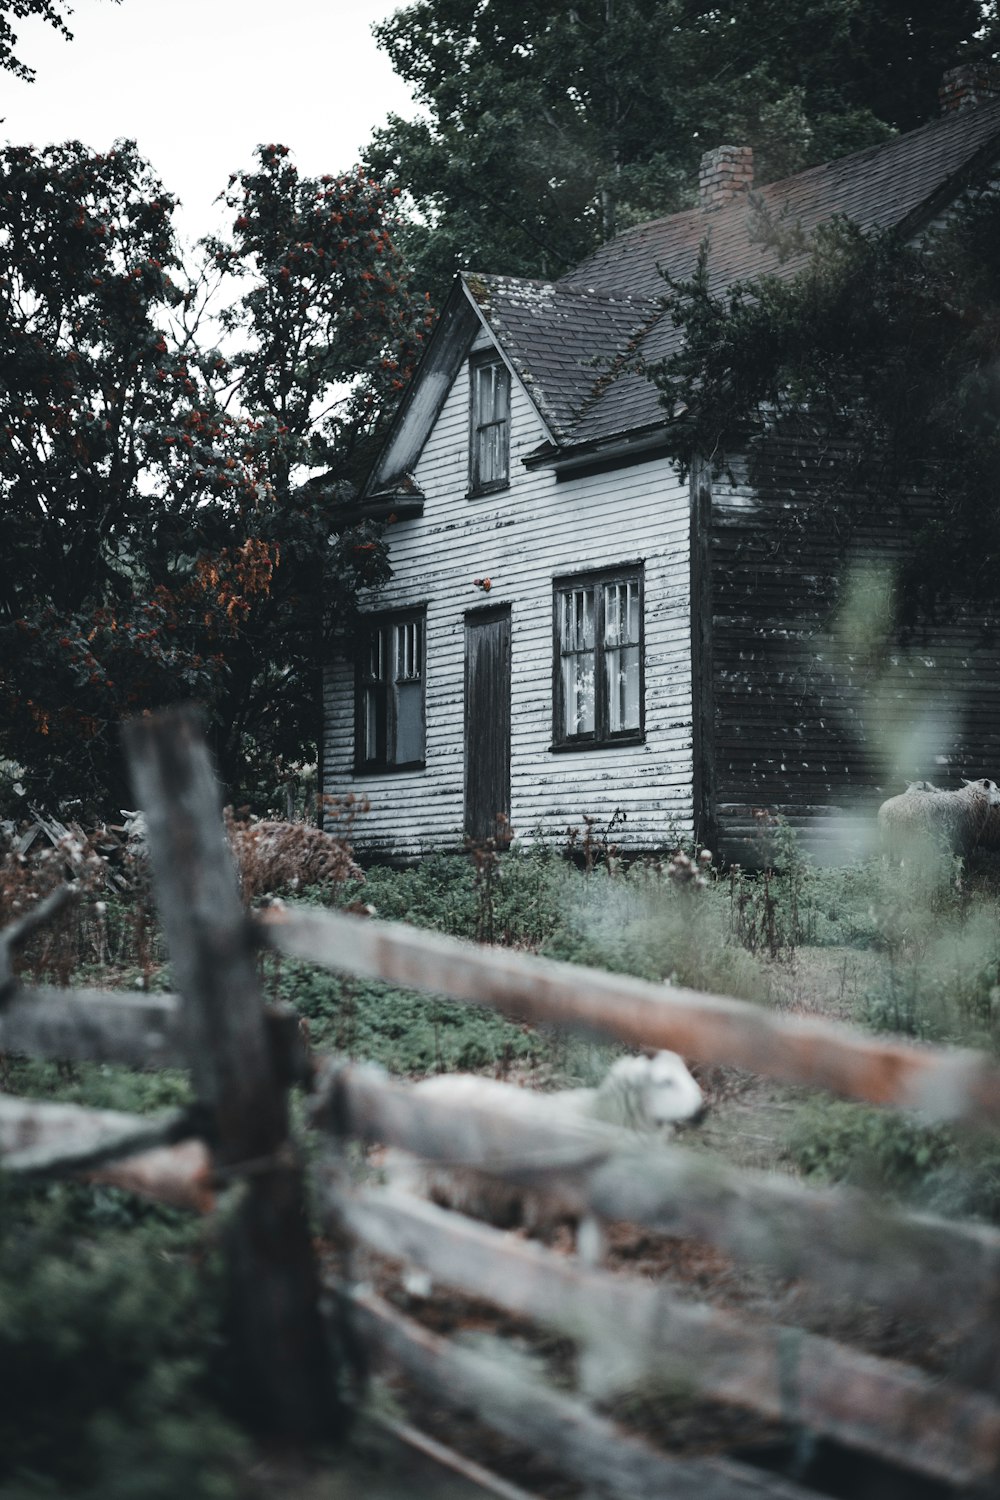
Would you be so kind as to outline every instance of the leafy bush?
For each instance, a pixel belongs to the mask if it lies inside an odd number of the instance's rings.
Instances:
[[[0,1054],[0,1090],[36,1099],[50,1099],[96,1109],[112,1109],[143,1114],[188,1105],[193,1093],[187,1074],[173,1068],[150,1072],[137,1072],[123,1065],[87,1062],[68,1064],[10,1054]]]
[[[111,1190],[62,1185],[34,1190],[0,1178],[0,1495],[7,1500],[54,1494],[86,1500],[175,1500],[181,1493],[195,1500],[234,1500],[251,1492],[237,1471],[246,1443],[221,1411],[223,1392],[217,1372],[221,1343],[217,1309],[220,1305],[214,1261],[195,1257],[197,1228],[166,1209],[145,1207],[123,1233],[115,1207],[122,1198]]]
[[[908,1115],[837,1101],[813,1099],[804,1106],[789,1141],[789,1152],[798,1169],[808,1176],[815,1176],[832,1181],[845,1181],[895,1193],[912,1193],[930,1171],[940,1168],[954,1157],[955,1147],[951,1134],[942,1128],[927,1127]]]
[[[787,1144],[792,1163],[806,1176],[834,1182],[844,1182],[899,1197],[928,1210],[951,1217],[978,1217],[1000,1224],[1000,1143],[988,1137],[957,1132],[943,1126],[929,1126],[912,1116],[841,1101],[814,1098],[801,1108]]]
[[[648,979],[757,1000],[768,1000],[771,986],[762,963],[736,941],[730,931],[726,903],[720,885],[677,881],[661,866],[636,864],[624,875],[613,875],[601,866],[586,877],[577,876],[563,909],[560,925],[541,949],[547,955]]]
[[[396,1074],[420,1074],[448,1070],[505,1070],[514,1063],[531,1064],[539,1058],[545,1045],[536,1033],[491,1011],[418,992],[391,988],[378,982],[331,975],[305,964],[288,962],[270,968],[269,987],[273,995],[293,1004],[306,1021],[312,1045],[322,1050],[339,1052],[356,1059],[378,1062]]]

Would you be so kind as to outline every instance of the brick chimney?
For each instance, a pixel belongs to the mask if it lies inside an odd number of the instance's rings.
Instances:
[[[1000,96],[1000,70],[994,65],[979,62],[963,64],[945,72],[938,92],[941,111],[943,115],[959,112]]]
[[[751,147],[743,146],[722,145],[705,153],[701,160],[699,175],[699,205],[706,212],[717,210],[739,195],[747,192],[753,185],[753,152]]]

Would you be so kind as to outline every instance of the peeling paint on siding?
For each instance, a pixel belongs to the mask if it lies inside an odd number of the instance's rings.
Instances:
[[[353,777],[353,671],[347,662],[331,662],[326,674],[325,791],[340,797],[352,791],[369,796],[373,811],[357,825],[357,846],[405,855],[461,847],[463,822],[464,612],[484,600],[472,578],[491,578],[490,603],[511,604],[513,657],[511,815],[516,833],[559,842],[587,813],[605,824],[620,807],[628,816],[615,841],[627,848],[661,847],[673,831],[690,832],[692,824],[692,714],[688,488],[663,459],[559,483],[548,471],[527,472],[520,461],[542,441],[545,432],[520,382],[512,381],[510,489],[468,500],[468,365],[462,365],[413,473],[426,498],[423,516],[397,523],[388,530],[393,578],[377,597],[380,610],[426,602],[426,765],[423,771]],[[639,745],[552,755],[552,579],[641,557],[645,568],[646,741]]]

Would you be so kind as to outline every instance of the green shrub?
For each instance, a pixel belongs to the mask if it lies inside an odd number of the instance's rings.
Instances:
[[[730,931],[726,899],[721,885],[711,881],[704,887],[674,881],[662,867],[636,864],[625,874],[614,875],[601,866],[585,877],[580,874],[563,911],[560,926],[542,947],[546,955],[647,979],[754,1000],[767,1000],[770,995],[770,984],[763,964],[736,941]]]
[[[926,1125],[914,1116],[842,1101],[812,1098],[801,1109],[786,1144],[791,1161],[805,1176],[862,1186],[873,1191],[898,1197],[924,1209],[950,1217],[977,1217],[1000,1223],[1000,1143],[987,1136]]]
[[[377,1062],[398,1074],[421,1074],[439,1071],[505,1070],[515,1063],[533,1064],[544,1050],[544,1040],[536,1033],[492,1011],[416,991],[394,989],[377,982],[332,975],[305,964],[287,962],[271,969],[270,992],[295,1006],[307,1022],[311,1044],[321,1050],[339,1052],[356,1059]]]
[[[170,1211],[148,1206],[130,1218],[127,1233],[116,1227],[113,1191],[66,1185],[35,1189],[0,1178],[0,1494],[6,1500],[53,1494],[87,1500],[232,1500],[251,1492],[238,1473],[246,1443],[222,1412],[223,1391],[216,1372],[220,1350],[219,1291],[213,1262],[196,1256],[198,1228]]]
[[[96,1109],[111,1109],[140,1113],[185,1106],[191,1102],[192,1092],[188,1075],[174,1068],[151,1072],[137,1072],[122,1065],[90,1062],[67,1064],[8,1054],[0,1057],[0,1086],[6,1092],[38,1099],[52,1099]]]
[[[788,1150],[795,1165],[807,1176],[814,1176],[830,1181],[845,1181],[898,1194],[912,1193],[931,1171],[937,1170],[954,1158],[955,1146],[951,1134],[942,1127],[928,1127],[908,1115],[847,1103],[813,1098],[803,1108],[789,1139]]]

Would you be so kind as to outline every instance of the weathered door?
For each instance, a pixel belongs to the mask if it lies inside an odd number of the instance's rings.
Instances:
[[[468,612],[465,618],[465,830],[468,837],[478,840],[504,836],[510,813],[511,651],[511,617],[509,605]]]

